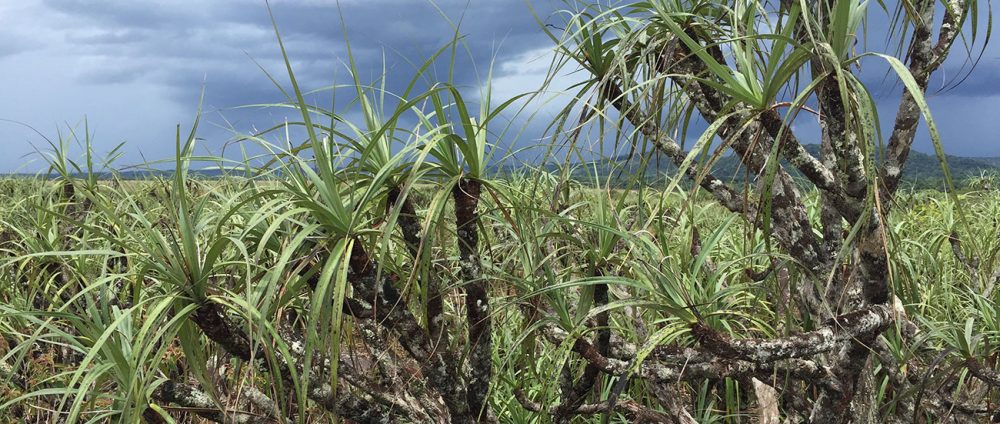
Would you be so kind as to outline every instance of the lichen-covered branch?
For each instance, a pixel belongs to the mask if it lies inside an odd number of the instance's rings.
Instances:
[[[348,280],[352,283],[357,298],[370,302],[377,321],[381,325],[399,334],[398,340],[407,352],[420,364],[422,372],[430,386],[439,391],[450,412],[455,416],[461,417],[470,413],[466,392],[466,385],[462,384],[460,375],[455,372],[459,369],[456,361],[443,349],[433,349],[428,336],[410,311],[387,275],[381,274],[377,265],[368,255],[360,243],[355,243],[351,251],[349,274]]]
[[[981,422],[981,415],[993,413],[997,408],[989,408],[985,406],[958,402],[950,398],[951,393],[946,394],[927,389],[933,383],[915,362],[911,360],[904,364],[900,364],[891,352],[887,339],[883,336],[877,336],[873,346],[876,356],[881,363],[883,372],[888,376],[891,388],[896,396],[896,414],[902,422],[911,422],[921,414],[929,411],[940,417],[959,415],[966,420],[958,422]],[[970,366],[970,372],[981,379]]]
[[[267,371],[272,369],[272,363],[267,361],[263,349],[253,347],[245,331],[228,317],[221,305],[213,302],[205,302],[189,317],[208,338],[226,350],[230,355],[254,364],[256,368]],[[338,390],[336,397],[330,385],[320,380],[321,372],[310,372],[308,398],[330,411],[360,423],[377,422],[376,417],[397,416],[406,412],[385,407],[361,396],[356,396],[345,390]],[[287,382],[292,382],[292,373],[285,363],[278,362],[276,372]]]
[[[170,381],[166,381],[154,391],[153,398],[160,402],[176,404],[187,409],[203,418],[219,424],[271,424],[277,421],[269,416],[241,411],[230,411],[220,408],[209,395],[189,385]]]
[[[619,86],[612,82],[606,82],[603,87],[603,93],[606,99],[644,136],[653,142],[654,146],[677,166],[682,165],[688,155],[677,142],[658,126],[651,118],[646,116],[627,99]],[[742,195],[708,172],[702,172],[694,167],[689,167],[684,170],[686,176],[713,195],[718,202],[732,212],[744,214],[750,217],[756,216],[756,208],[752,204],[745,202]]]
[[[468,334],[470,377],[467,383],[467,395],[470,412],[475,416],[489,419],[490,413],[487,402],[487,397],[492,379],[492,330],[489,297],[486,284],[481,274],[481,265],[479,255],[479,236],[478,232],[479,216],[476,211],[480,198],[482,186],[477,179],[461,178],[452,190],[455,206],[456,230],[460,261],[460,273],[466,295],[465,302],[468,325]]]
[[[574,383],[571,378],[565,378],[562,390],[562,403],[554,409],[553,415],[561,422],[567,422],[575,413],[571,411],[577,410],[584,402],[588,393],[592,391],[601,371],[597,366],[588,363],[584,369],[583,373]],[[609,326],[609,312],[605,310],[595,315],[593,324],[597,330],[596,349],[602,356],[608,356],[611,348],[611,332]],[[596,309],[607,305],[609,298],[609,289],[607,284],[596,284],[593,289],[593,304]],[[563,374],[570,377],[570,363],[563,364]],[[604,275],[599,266],[595,271],[594,275]]]
[[[760,114],[759,119],[772,138],[779,143],[780,153],[791,165],[797,169],[818,188],[825,191],[835,191],[840,189],[832,172],[818,159],[809,154],[796,137],[791,127],[785,124],[779,113],[773,109],[767,109]]]
[[[894,322],[893,309],[887,305],[873,305],[867,308],[838,316],[819,329],[806,333],[775,339],[752,339],[732,340],[700,323],[692,328],[693,333],[706,349],[724,358],[740,359],[756,363],[766,363],[781,359],[808,357],[835,349],[838,345],[857,338],[881,333]]]
[[[676,421],[669,415],[650,409],[630,400],[616,403],[604,402],[578,405],[568,410],[563,404],[546,408],[543,404],[531,400],[519,389],[515,389],[514,394],[519,403],[527,410],[555,416],[582,416],[600,414],[610,412],[615,410],[625,412],[627,416],[635,422],[648,423],[672,423]]]
[[[423,230],[418,218],[412,199],[408,196],[404,197],[402,191],[398,186],[394,186],[388,193],[388,205],[399,207],[399,214],[397,220],[401,232],[408,252],[413,260],[417,261],[422,253],[423,240],[421,235]],[[426,315],[427,326],[430,339],[436,346],[448,346],[448,333],[443,331],[443,299],[439,283],[432,275],[427,275],[425,283],[427,288]]]
[[[812,233],[809,220],[791,177],[779,167],[771,188],[772,197],[771,201],[773,225],[771,229],[777,240],[797,259],[810,269],[817,271],[823,268],[819,246]],[[619,86],[611,82],[605,82],[603,93],[612,105],[662,152],[678,166],[683,163],[687,155],[678,144],[663,132],[653,120],[628,101]],[[755,174],[761,174],[765,167],[768,144],[762,142],[760,125],[751,123],[747,129],[739,130],[742,116],[734,115],[720,128],[720,133],[740,156],[744,164]],[[742,214],[750,221],[759,224],[757,207],[709,173],[689,167],[685,171],[687,176],[714,195],[717,200],[730,211]],[[673,76],[684,87],[706,120],[711,121],[717,117],[725,103],[718,93],[696,81],[686,83],[682,77]],[[803,294],[811,309],[818,309],[815,293]],[[697,75],[698,67],[691,66],[691,75]],[[686,62],[697,62],[687,59],[680,59]]]
[[[990,385],[996,387],[1000,387],[1000,372],[985,366],[977,359],[973,357],[966,358],[966,366],[973,375]]]
[[[917,15],[910,19],[914,26],[908,55],[910,72],[921,91],[926,91],[930,76],[938,67],[944,59],[960,29],[959,23],[962,16],[962,2],[958,0],[947,1],[946,13],[941,24],[937,45],[932,46],[931,40],[936,2],[931,0],[919,0],[914,5]],[[904,89],[888,144],[886,159],[881,171],[884,184],[883,195],[890,195],[895,192],[902,177],[902,172],[915,137],[921,114],[918,104],[910,92]]]
[[[928,72],[933,72],[944,60],[947,56],[950,49],[961,30],[961,26],[965,16],[963,7],[966,3],[962,0],[948,0],[945,4],[944,14],[938,33],[938,40],[933,48],[929,65],[932,69]]]
[[[958,262],[965,267],[969,274],[975,278],[978,278],[978,273],[979,261],[978,257],[967,257],[962,248],[962,242],[957,232],[953,231],[948,235],[948,240],[952,250],[952,252]]]
[[[246,386],[242,391],[242,395],[248,402],[274,419],[275,422],[287,424],[293,423],[290,419],[283,417],[281,410],[276,402],[256,387],[252,386]]]
[[[262,349],[255,347],[244,330],[230,319],[226,314],[222,305],[209,301],[202,303],[189,317],[202,331],[209,339],[218,344],[228,353],[244,361],[264,361],[265,357]]]
[[[888,328],[894,321],[894,310],[885,305],[876,305],[836,317],[819,329],[809,332],[780,338],[731,340],[698,323],[692,331],[702,344],[702,348],[689,348],[678,352],[656,351],[640,365],[639,375],[654,381],[672,381],[690,379],[731,377],[741,375],[765,375],[778,370],[833,390],[839,390],[839,386],[831,369],[803,359],[832,351],[859,337],[872,337]],[[603,372],[612,375],[624,375],[632,368],[631,359],[612,358],[604,354],[584,336],[574,339],[571,349]],[[569,336],[552,324],[542,328],[545,336],[554,343],[564,343]]]
[[[821,254],[821,248],[812,231],[812,227],[793,179],[782,167],[778,166],[768,188],[770,192],[771,218],[773,222],[771,229],[773,235],[786,251],[813,272],[821,273],[826,264]],[[738,154],[744,166],[756,175],[763,175],[774,141],[762,123],[748,112],[730,114],[719,130],[719,135],[733,151]],[[720,118],[723,112],[732,108],[730,98],[697,78],[711,75],[705,63],[692,57],[689,50],[683,47],[676,49],[672,73],[667,75],[683,88],[686,95],[693,103],[706,121],[713,122]],[[814,293],[804,291],[803,296],[810,310],[818,310],[818,303]],[[724,55],[716,44],[707,49],[718,57]],[[757,215],[747,217],[754,221]]]
[[[820,125],[823,132],[823,141],[829,145],[834,154],[834,161],[837,181],[855,206],[863,201],[869,184],[864,167],[865,160],[859,142],[856,122],[858,118],[853,111],[852,106],[855,102],[850,92],[842,92],[837,75],[829,67],[842,66],[838,63],[826,63],[820,60],[814,60],[813,65],[817,71],[824,70],[830,72],[817,91],[817,96],[821,112]]]
[[[772,139],[777,140],[783,158],[819,189],[821,193],[832,207],[838,214],[838,218],[843,217],[850,221],[856,220],[860,213],[858,201],[849,199],[846,191],[838,182],[836,176],[830,169],[830,165],[808,153],[796,137],[790,126],[786,125],[780,115],[773,109],[767,109],[760,114],[759,118],[762,125]]]

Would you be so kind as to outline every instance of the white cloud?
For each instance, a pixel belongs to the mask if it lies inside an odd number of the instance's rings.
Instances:
[[[585,80],[584,74],[569,64],[557,70],[553,75],[550,71],[556,58],[554,49],[550,47],[543,47],[527,51],[499,64],[492,82],[492,98],[495,105],[520,94],[542,90],[525,111],[532,114],[537,111],[540,115],[549,117],[553,116],[572,100],[577,90],[567,91],[570,87]]]
[[[27,53],[0,59],[0,80],[5,81],[3,89],[7,101],[0,102],[0,118],[25,123],[54,139],[57,129],[65,132],[65,123],[75,126],[87,116],[91,131],[96,133],[95,146],[98,152],[107,151],[122,140],[128,140],[130,159],[136,160],[141,150],[147,157],[160,158],[172,151],[174,125],[178,123],[189,124],[193,116],[194,104],[182,107],[171,99],[165,87],[137,82],[132,82],[116,85],[79,85],[68,71],[76,60],[68,58],[63,62],[54,61],[45,54]],[[0,125],[0,134],[4,134],[5,154],[0,159],[0,169],[33,172],[42,168],[41,163],[23,167],[26,163],[22,156],[34,152],[29,141],[39,148],[48,149],[43,140],[19,126],[5,122]],[[76,128],[82,134],[83,127]]]

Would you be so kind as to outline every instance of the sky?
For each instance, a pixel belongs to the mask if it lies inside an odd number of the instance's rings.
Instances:
[[[200,135],[203,152],[233,152],[233,134],[253,132],[297,117],[295,110],[241,106],[284,102],[282,92],[268,79],[268,72],[287,87],[287,79],[266,4],[260,0],[23,0],[0,2],[0,141],[5,146],[0,159],[0,172],[35,172],[45,167],[39,152],[49,150],[45,137],[51,140],[89,130],[97,153],[106,152],[125,141],[118,167],[173,157],[176,125],[186,134],[196,114],[200,95],[204,92]],[[405,82],[413,72],[412,61],[419,61],[447,43],[453,34],[448,20],[459,22],[472,57],[458,64],[455,81],[474,92],[492,62],[495,98],[535,90],[545,78],[553,45],[541,29],[533,13],[548,22],[553,11],[567,6],[560,0],[534,0],[530,6],[522,0],[366,0],[312,0],[273,0],[270,4],[300,84],[306,89],[325,87],[336,81],[347,82],[345,31],[363,79],[380,74],[384,63],[393,84]],[[934,77],[928,96],[948,154],[1000,157],[1000,51],[993,42],[976,68],[958,87],[941,90],[961,74],[964,56],[947,62]],[[885,123],[894,115],[899,84],[875,91]],[[527,125],[518,143],[531,144],[542,134],[542,122]],[[795,123],[804,142],[818,142],[815,123]],[[926,132],[922,130],[915,149],[933,151]],[[863,75],[876,81],[885,74],[875,65]],[[556,81],[567,86],[580,78],[571,74]],[[559,98],[539,108],[550,112],[559,106]]]

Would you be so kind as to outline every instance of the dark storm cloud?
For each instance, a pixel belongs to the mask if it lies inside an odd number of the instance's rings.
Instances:
[[[149,0],[39,0],[0,3],[0,76],[5,94],[20,101],[0,103],[0,117],[26,122],[52,133],[57,122],[76,122],[86,113],[108,147],[124,139],[129,141],[131,161],[136,161],[141,150],[147,158],[170,154],[174,124],[190,122],[203,90],[205,122],[202,133],[208,147],[219,147],[232,136],[227,126],[244,133],[279,123],[292,113],[285,109],[236,108],[242,105],[280,102],[285,100],[264,72],[269,72],[287,89],[287,77],[266,5],[258,0]],[[464,44],[457,57],[454,79],[473,100],[494,58],[494,99],[506,98],[541,86],[553,48],[524,0],[439,0],[436,7],[424,0],[340,0],[306,0],[273,0],[270,5],[300,85],[306,90],[347,82],[345,28],[362,81],[375,81],[386,68],[389,91],[399,91],[412,75],[415,65],[451,40],[454,32],[448,21],[459,24]],[[942,91],[943,81],[960,75],[961,59],[950,58],[931,82],[930,102],[950,109],[936,112],[942,129],[956,132],[953,153],[1000,154],[964,139],[984,140],[987,126],[956,125],[1000,106],[1000,52],[993,42],[972,74],[959,86]],[[873,88],[884,119],[891,117],[902,86],[879,60],[865,59],[861,79]],[[565,98],[552,101],[523,134],[521,146],[541,136],[547,121]],[[560,27],[560,20],[549,15],[566,4],[560,0],[531,1],[540,19]],[[14,142],[12,157],[31,151],[24,141],[32,138],[0,124],[0,135]],[[564,76],[550,88],[556,92],[579,80],[578,76]],[[442,60],[432,69],[439,79],[447,77],[447,60]],[[21,162],[0,157],[0,169],[10,169]],[[879,21],[871,21],[869,37],[877,39]],[[324,104],[329,98],[321,96],[309,99]]]
[[[159,69],[172,58],[181,58],[211,66],[224,66],[223,61],[231,61],[253,69],[243,52],[258,60],[277,60],[279,54],[266,7],[261,2],[210,1],[196,7],[182,7],[169,3],[120,1],[64,1],[46,0],[46,5],[66,18],[78,21],[79,25],[66,32],[65,41],[81,51],[117,55],[123,60],[138,61]],[[445,17],[429,3],[418,1],[362,1],[341,3],[339,10],[333,2],[279,2],[272,4],[272,10],[292,59],[310,62],[321,58],[346,60],[341,14],[345,22],[355,58],[365,67],[380,67],[384,51],[390,63],[421,60],[452,39],[452,31]],[[509,57],[545,41],[527,5],[520,0],[446,1],[438,4],[448,18],[461,25],[461,31],[477,64],[484,67],[502,43],[499,59]],[[546,15],[551,10],[539,10]]]
[[[116,27],[120,28],[135,27],[161,29],[169,29],[197,14],[203,8],[196,3],[185,5],[179,2],[173,4],[155,1],[126,1],[104,0],[93,1],[79,0],[42,0],[45,6],[68,17],[81,20],[100,27]],[[213,2],[204,2],[211,6]]]
[[[955,51],[930,78],[926,95],[930,98],[944,96],[967,97],[990,97],[1000,95],[1000,49],[990,44],[977,62],[980,51],[975,51],[972,59],[965,51]],[[883,59],[871,58],[864,61],[863,69],[858,76],[878,99],[897,99],[903,87],[898,76],[892,71]]]
[[[122,139],[129,140],[128,160],[135,161],[167,152],[173,124],[190,122],[203,91],[206,123],[201,131],[209,146],[219,146],[231,136],[228,125],[243,133],[282,122],[289,111],[237,107],[243,105],[286,101],[264,72],[269,72],[287,89],[287,76],[265,2],[253,0],[177,1],[86,0],[39,0],[0,4],[0,61],[0,76],[9,95],[25,99],[22,104],[0,104],[0,117],[25,122],[49,133],[65,121],[77,122],[85,113],[99,133],[98,148],[112,146]],[[448,21],[461,24],[461,33],[469,52],[460,52],[454,78],[460,84],[475,91],[495,54],[498,64],[548,43],[523,0],[477,1],[437,1],[437,8],[427,1],[401,0],[369,1],[337,1],[277,0],[270,4],[300,85],[306,90],[348,81],[343,19],[362,81],[377,80],[385,65],[389,90],[398,89],[408,81],[416,64],[451,40],[454,31]],[[29,153],[31,136],[0,125],[0,134],[14,140],[16,154]],[[537,11],[544,16],[561,3],[554,1],[542,8]],[[20,163],[0,160],[0,169],[10,169]],[[447,73],[444,64],[434,70],[443,78]]]
[[[957,66],[943,67],[931,80],[929,87],[930,95],[943,95],[961,97],[988,97],[1000,95],[1000,50],[987,58],[973,65],[968,63],[964,68]]]
[[[169,85],[177,101],[191,102],[205,88],[208,103],[221,108],[283,100],[255,62],[280,77],[285,73],[268,11],[263,3],[244,1],[205,2],[194,7],[181,7],[176,3],[111,0],[93,1],[45,1],[45,6],[77,24],[65,32],[64,41],[83,55],[74,75],[83,83],[114,84],[140,80]],[[450,41],[454,33],[448,20],[459,25],[472,57],[461,55],[456,81],[472,84],[477,78],[470,63],[478,64],[482,77],[495,53],[501,61],[546,41],[526,4],[522,0],[472,1],[438,1],[438,8],[422,1],[344,1],[339,9],[334,2],[273,2],[271,7],[300,83],[307,89],[331,84],[334,75],[345,75],[344,64],[347,60],[342,17],[362,79],[377,77],[386,61],[390,87],[405,83],[414,65]],[[552,10],[537,10],[546,15]]]

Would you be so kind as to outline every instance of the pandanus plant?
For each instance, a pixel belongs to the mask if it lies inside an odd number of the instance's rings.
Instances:
[[[784,337],[768,337],[766,332],[743,334],[699,312],[704,303],[687,304],[686,324],[674,330],[690,333],[669,344],[654,336],[610,355],[599,351],[605,337],[552,337],[623,388],[636,379],[668,393],[686,390],[702,381],[766,381],[781,377],[781,416],[813,422],[874,422],[880,408],[879,378],[893,386],[895,419],[940,419],[957,414],[970,421],[986,410],[969,405],[949,409],[956,401],[908,396],[930,383],[897,374],[900,367],[934,368],[929,356],[900,362],[889,354],[901,347],[886,340],[922,343],[904,305],[894,298],[887,224],[895,191],[922,116],[941,159],[942,143],[925,98],[929,77],[943,62],[965,26],[971,26],[974,42],[980,12],[975,1],[880,3],[890,22],[889,38],[906,49],[897,52],[901,57],[875,50],[862,24],[873,16],[868,3],[856,0],[771,2],[681,2],[653,0],[612,5],[586,4],[566,13],[564,33],[551,35],[565,61],[585,71],[589,77],[579,84],[575,101],[564,109],[562,121],[576,124],[596,121],[613,128],[639,153],[663,157],[678,167],[677,179],[686,177],[761,235],[772,257],[789,256],[797,290],[795,313],[785,314]],[[883,143],[877,104],[858,72],[861,61],[880,58],[903,87],[898,112],[887,143]],[[617,401],[615,390],[606,400],[580,406],[574,397],[562,394],[554,410],[585,415],[616,410],[676,422],[694,422],[689,405],[675,399],[659,399],[670,416]],[[715,177],[709,164],[699,164],[697,158],[716,157],[728,149],[738,158],[752,182],[741,188]],[[805,149],[792,124],[803,110],[819,116],[823,154],[816,158]],[[820,193],[821,213],[818,226],[811,220],[793,170]],[[707,122],[707,128],[687,152],[678,138],[696,118]],[[994,377],[971,364],[967,369],[988,386]],[[982,356],[961,353],[960,363],[978,364]],[[777,407],[760,419],[780,419]],[[764,387],[757,391],[761,404],[770,392]],[[778,276],[779,264],[765,275]]]
[[[584,165],[598,189],[568,179],[575,171],[542,169],[498,177],[491,168],[498,160],[503,115],[520,97],[494,104],[489,86],[474,100],[452,78],[433,80],[430,71],[447,52],[454,68],[459,36],[416,68],[415,76],[394,96],[387,74],[368,84],[349,53],[350,83],[310,93],[301,90],[279,35],[290,91],[275,83],[300,118],[241,140],[267,152],[265,165],[237,164],[258,181],[207,183],[198,195],[190,191],[189,169],[194,162],[227,160],[194,156],[196,126],[185,139],[178,130],[173,175],[153,190],[154,203],[119,183],[109,188],[97,180],[91,158],[77,166],[57,147],[52,167],[67,182],[85,188],[62,197],[29,196],[23,208],[37,213],[17,221],[35,228],[13,230],[18,240],[4,244],[2,274],[26,280],[27,294],[0,307],[3,340],[0,377],[19,388],[0,405],[0,412],[41,404],[51,420],[172,422],[195,414],[214,422],[524,422],[634,421],[683,423],[731,421],[778,422],[981,421],[995,412],[995,345],[1000,326],[995,307],[1000,271],[983,270],[998,260],[981,252],[999,232],[970,231],[965,215],[996,216],[996,204],[966,208],[957,194],[937,204],[914,195],[913,222],[899,221],[896,191],[921,116],[941,157],[941,142],[924,97],[929,79],[968,24],[975,43],[979,10],[975,1],[880,4],[891,20],[890,36],[907,50],[859,53],[870,5],[856,0],[712,3],[651,0],[606,7],[589,3],[566,13],[565,34],[550,33],[558,51],[550,83],[565,65],[587,74],[550,128],[577,158],[584,127],[597,126],[597,140],[641,158],[640,171],[663,158],[675,167],[664,189],[650,190],[639,176],[624,175],[633,190],[617,190],[598,170],[608,160]],[[882,59],[904,87],[888,143],[881,143],[877,105],[856,68],[865,58]],[[821,155],[809,154],[793,124],[803,111],[820,118]],[[747,179],[725,182],[710,166],[732,151]],[[683,140],[701,119],[705,128],[689,148]],[[329,111],[311,102],[327,93],[334,99]],[[86,199],[89,214],[67,210]],[[55,367],[39,381],[30,370]],[[62,349],[59,362],[39,354]],[[362,121],[346,120],[356,110]]]
[[[305,143],[280,149],[257,135],[250,138],[276,153],[261,172],[281,171],[281,186],[251,196],[246,202],[264,201],[269,207],[248,217],[246,241],[260,243],[242,247],[226,236],[205,250],[213,254],[234,251],[263,258],[279,258],[280,266],[268,271],[249,269],[237,276],[220,262],[194,260],[198,264],[221,265],[222,269],[200,273],[197,280],[211,292],[243,280],[252,286],[263,282],[282,293],[277,300],[263,298],[226,302],[201,301],[190,320],[229,355],[273,376],[272,394],[255,391],[271,405],[283,405],[293,399],[299,417],[307,417],[310,402],[354,422],[381,422],[385,420],[472,422],[496,420],[488,405],[493,359],[490,299],[479,256],[479,203],[484,189],[490,190],[485,169],[489,161],[489,123],[516,98],[497,106],[490,103],[488,87],[477,117],[472,117],[461,91],[449,82],[431,84],[424,93],[412,94],[419,79],[444,48],[425,63],[400,97],[389,96],[396,104],[387,115],[386,88],[363,85],[351,59],[353,101],[361,110],[365,125],[356,126],[327,111],[308,105],[287,59],[290,104],[301,112],[301,121],[287,124],[305,130]],[[449,196],[453,201],[457,273],[453,281],[433,268],[431,228],[449,228],[444,218]],[[440,186],[422,224],[409,194],[416,182]],[[445,308],[464,309],[458,305],[446,305],[446,298],[453,287],[464,296],[465,321],[450,327],[444,318]],[[158,392],[163,400],[197,407],[191,394],[203,389],[170,385],[171,393]],[[180,237],[186,258],[202,252],[189,237]],[[405,132],[399,122],[409,112],[416,116],[417,128]],[[278,327],[263,319],[272,314],[286,315],[287,322]],[[290,244],[271,244],[273,237],[297,233]],[[399,259],[395,226],[400,234],[407,261]],[[272,210],[282,210],[276,220],[263,215]],[[236,207],[220,223],[241,215]],[[268,410],[275,418],[287,415],[274,407]],[[316,124],[317,117],[329,118],[329,126]],[[195,293],[195,299],[208,299],[205,290]],[[292,282],[273,285],[281,275]],[[263,343],[250,335],[263,332]],[[181,216],[182,228],[193,227]]]

